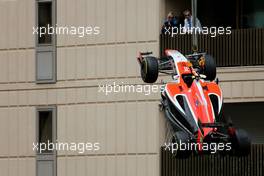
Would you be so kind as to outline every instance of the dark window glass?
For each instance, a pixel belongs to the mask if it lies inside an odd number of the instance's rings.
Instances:
[[[52,139],[52,111],[39,111],[39,137],[38,141],[40,145],[42,143],[46,143],[47,146],[48,144],[48,140],[51,144],[53,140]],[[52,152],[47,150],[46,150],[46,152]]]
[[[264,142],[264,130],[263,125],[264,127],[263,112],[264,102],[246,102],[240,103],[242,102],[238,103],[226,103],[225,102],[223,111],[226,117],[230,117],[235,127],[240,128],[246,130],[249,134],[251,138],[253,143],[258,143],[263,144]]]
[[[242,3],[242,8],[243,6],[242,13],[242,22],[243,28],[263,28],[264,26],[264,1],[262,0],[243,0]]]
[[[52,3],[50,2],[39,2],[38,5],[38,25],[39,29],[38,42],[40,44],[51,44],[52,40],[52,38],[51,34],[48,34],[48,26],[52,27]],[[40,35],[41,32],[41,37]]]
[[[229,27],[236,28],[236,1],[234,0],[223,0],[219,1],[205,0],[198,0],[197,3],[197,14],[198,18],[200,21],[202,26],[213,27]]]

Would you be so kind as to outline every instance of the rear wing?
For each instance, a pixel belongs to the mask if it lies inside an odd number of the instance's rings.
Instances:
[[[173,64],[174,66],[172,57],[163,57],[159,58],[152,56],[153,52],[139,52],[139,56],[137,58],[138,61],[141,66],[141,64],[144,58],[148,57],[152,57],[156,59],[158,63],[159,69],[157,70],[161,73],[168,74],[172,75],[175,71],[173,66]]]

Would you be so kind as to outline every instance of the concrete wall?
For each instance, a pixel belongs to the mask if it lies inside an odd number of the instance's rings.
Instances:
[[[26,176],[35,175],[35,154],[32,150],[35,139],[35,106],[57,105],[58,114],[58,140],[64,142],[100,142],[100,151],[81,154],[69,152],[58,152],[58,176],[73,175],[103,175],[159,175],[159,169],[158,155],[159,149],[158,139],[159,131],[159,115],[156,103],[153,99],[143,100],[138,97],[130,94],[125,94],[106,96],[98,91],[98,84],[111,83],[112,81],[127,82],[138,77],[139,71],[136,57],[139,51],[152,51],[157,55],[159,50],[158,46],[159,30],[158,26],[159,6],[158,1],[148,0],[127,1],[121,0],[57,0],[57,18],[58,26],[100,26],[101,35],[81,38],[73,36],[57,36],[57,74],[58,82],[54,84],[45,84],[39,85],[35,84],[35,46],[32,28],[35,22],[35,13],[34,0],[21,0],[17,1],[0,1],[0,19],[2,23],[0,31],[0,119],[1,140],[0,161],[0,169],[2,174],[6,176]]]
[[[258,101],[263,102],[264,100],[264,67],[262,66],[255,66],[253,67],[236,67],[222,68],[218,69],[218,76],[220,81],[220,85],[223,91],[224,97],[224,101],[227,102],[253,102]]]
[[[0,91],[1,100],[0,115],[0,167],[1,175],[6,176],[35,176],[35,162],[34,153],[32,149],[32,143],[35,139],[35,110],[34,106],[30,106],[24,101],[28,99],[27,95],[28,91],[21,91],[17,90],[13,91],[7,91],[13,88],[18,89],[19,85],[24,85],[25,82],[32,82],[34,79],[34,39],[32,35],[32,27],[34,24],[35,19],[34,10],[34,0],[20,0],[18,1],[0,1],[0,19],[1,23],[0,34],[0,85],[1,89],[7,89],[4,91]],[[18,94],[27,96],[19,98]]]
[[[106,96],[98,90],[98,85],[115,82],[120,83],[142,84],[139,75],[139,68],[135,58],[139,51],[153,51],[155,56],[159,53],[159,11],[160,1],[146,0],[57,0],[57,17],[58,25],[71,25],[75,26],[96,25],[101,26],[101,36],[81,38],[72,36],[58,36],[57,45],[57,74],[58,82],[54,84],[35,84],[35,55],[34,40],[32,28],[35,22],[35,11],[34,0],[19,0],[15,1],[0,1],[0,20],[2,24],[0,30],[0,135],[1,142],[0,157],[0,167],[1,175],[8,176],[35,176],[35,154],[32,150],[35,139],[35,106],[57,105],[58,114],[57,118],[58,130],[58,140],[64,142],[101,142],[101,150],[97,152],[87,152],[83,154],[68,152],[58,152],[58,176],[73,175],[95,175],[99,176],[112,175],[150,175],[159,175],[159,148],[165,137],[165,125],[162,114],[158,110],[159,93],[147,96],[139,93],[117,93]],[[240,68],[220,69],[220,81],[227,101],[264,101],[264,82],[263,78],[264,70],[261,66],[260,68]],[[253,86],[252,91],[248,90]],[[241,81],[246,78],[246,82]]]

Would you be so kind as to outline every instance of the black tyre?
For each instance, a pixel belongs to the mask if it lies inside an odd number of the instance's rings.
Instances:
[[[234,134],[232,142],[232,146],[233,154],[237,156],[245,156],[249,154],[251,150],[251,140],[248,134],[245,130],[239,129],[237,129]]]
[[[147,83],[153,83],[157,80],[159,71],[158,68],[158,62],[156,58],[154,57],[145,57],[142,62],[141,65],[141,76],[143,81]]]
[[[212,81],[215,80],[216,76],[216,65],[213,57],[209,55],[205,55],[205,65],[203,71],[204,75],[206,75],[206,80]]]
[[[174,151],[173,154],[176,158],[183,158],[181,159],[187,158],[191,155],[192,151],[187,149],[189,148],[188,146],[190,142],[190,138],[188,134],[182,131],[177,131],[174,135],[172,139],[172,141],[171,141],[173,146],[171,147],[174,147],[175,150],[176,146],[178,150]],[[180,144],[185,145],[186,149],[185,150],[181,150],[185,148],[180,149]]]

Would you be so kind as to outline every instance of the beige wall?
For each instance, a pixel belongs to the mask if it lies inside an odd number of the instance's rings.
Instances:
[[[62,176],[69,175],[150,175],[159,175],[158,155],[159,115],[156,102],[152,99],[142,101],[143,96],[125,94],[106,96],[98,92],[98,84],[110,83],[113,81],[132,82],[137,79],[139,72],[136,57],[139,51],[152,51],[157,55],[159,50],[158,45],[158,9],[159,5],[158,1],[148,0],[127,1],[121,0],[57,0],[57,22],[59,26],[100,26],[101,35],[82,38],[71,36],[58,36],[57,41],[57,84],[48,84],[38,85],[34,84],[35,74],[35,59],[34,40],[32,28],[35,22],[34,0],[20,0],[15,2],[0,1],[0,17],[5,25],[1,28],[0,61],[0,102],[1,132],[0,169],[6,176],[29,175],[35,175],[35,161],[32,143],[35,139],[35,106],[57,105],[58,113],[58,140],[64,142],[100,142],[100,151],[81,154],[63,151],[58,153],[58,175]],[[20,28],[15,28],[18,23]]]
[[[1,0],[0,3],[0,22],[1,20],[0,36],[1,40],[0,41],[0,49],[16,49],[20,48],[21,49],[34,47],[34,39],[32,36],[32,26],[34,25],[35,21],[34,0]]]
[[[245,102],[264,101],[264,67],[262,66],[256,66],[254,67],[233,67],[218,69],[218,72],[220,83],[221,88],[223,89],[224,99],[225,102]]]
[[[58,176],[64,176],[99,175],[103,176],[108,175],[118,176],[129,175],[159,175],[159,148],[164,138],[164,123],[162,114],[158,110],[159,94],[149,95],[128,93],[112,94],[108,96],[98,92],[98,85],[115,82],[120,83],[142,84],[139,75],[139,68],[135,58],[139,51],[153,51],[154,55],[158,55],[159,47],[158,41],[159,37],[159,11],[160,1],[146,0],[59,0],[57,5],[58,25],[100,25],[102,36],[81,38],[70,36],[58,36],[57,61],[57,72],[58,82],[54,84],[48,84],[38,85],[34,83],[35,75],[35,61],[34,38],[31,34],[35,19],[34,0],[18,0],[16,1],[0,1],[0,20],[2,24],[0,30],[0,135],[1,142],[0,157],[0,167],[1,175],[10,176],[35,176],[35,161],[32,143],[35,139],[35,106],[57,105],[58,113],[58,140],[64,142],[101,142],[101,148],[100,152],[87,152],[83,154],[68,152],[58,152]],[[253,68],[248,72],[249,68],[229,69],[219,69],[221,84],[227,101],[264,101],[264,82],[263,77],[264,71],[262,67],[257,69]],[[242,78],[248,82],[236,81]],[[253,85],[253,91],[246,91]]]
[[[32,142],[35,138],[35,108],[32,106],[21,106],[16,103],[22,103],[22,99],[17,96],[22,92],[20,91],[7,91],[11,88],[18,88],[20,84],[14,82],[32,82],[34,79],[34,39],[32,36],[32,27],[35,21],[33,0],[26,0],[4,1],[0,0],[0,19],[1,23],[0,34],[0,85],[1,89],[7,89],[4,91],[0,91],[1,96],[0,119],[0,167],[1,175],[6,176],[35,176],[35,162],[34,153],[32,150]]]

